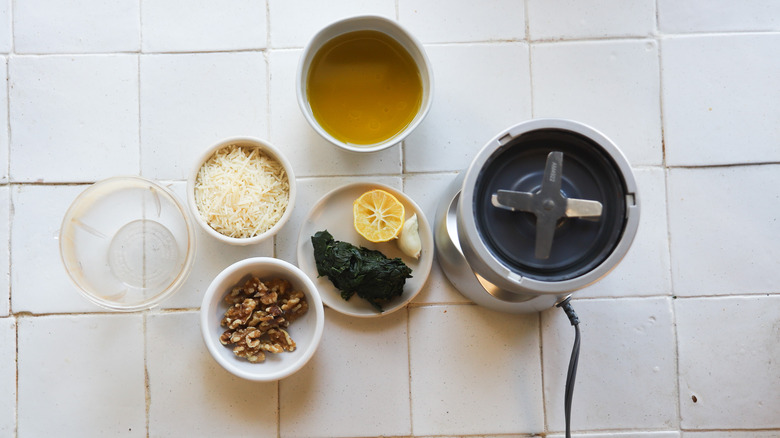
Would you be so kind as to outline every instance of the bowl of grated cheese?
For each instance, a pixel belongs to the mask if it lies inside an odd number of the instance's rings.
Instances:
[[[295,177],[289,161],[278,149],[266,141],[249,137],[236,137],[223,140],[207,149],[199,158],[189,176],[187,186],[188,203],[195,220],[207,234],[223,242],[235,245],[247,245],[261,242],[274,235],[289,220],[296,195]]]

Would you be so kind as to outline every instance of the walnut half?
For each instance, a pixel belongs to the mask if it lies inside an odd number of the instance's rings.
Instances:
[[[296,344],[286,330],[290,323],[304,315],[309,310],[304,292],[294,290],[290,282],[284,279],[275,278],[264,282],[253,276],[243,284],[232,289],[225,299],[226,303],[230,305],[220,324],[227,329],[219,338],[221,344],[233,349],[234,354],[254,363],[265,361],[266,353],[274,353],[290,352],[296,350]]]

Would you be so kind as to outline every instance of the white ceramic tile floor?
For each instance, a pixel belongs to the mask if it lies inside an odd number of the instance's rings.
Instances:
[[[453,306],[412,307],[410,311],[409,331],[411,374],[411,397],[413,428],[415,434],[423,435],[446,434],[510,433],[516,430],[538,432],[543,430],[543,407],[541,403],[542,382],[540,368],[539,322],[536,314],[522,316],[503,314],[472,305]]]
[[[8,125],[5,123],[0,124],[0,183],[7,183],[9,175],[9,138]],[[0,106],[0,116],[1,120],[8,120],[8,95],[7,91],[8,87],[7,75],[5,75],[0,78]],[[0,71],[7,71],[8,63],[6,57],[0,57]]]
[[[10,218],[9,210],[11,205],[10,200],[10,192],[8,186],[0,186],[0,217],[0,317],[8,316],[10,309]]]
[[[478,3],[465,0],[398,0],[399,22],[406,27],[419,39],[424,43],[500,41],[519,40],[525,38],[525,12],[523,3],[511,0],[494,0],[488,3]]]
[[[505,129],[531,117],[531,96],[528,46],[522,43],[489,44],[433,45],[427,49],[435,76],[434,100],[426,121],[405,140],[405,172],[458,171],[465,169],[479,150],[495,136]]]
[[[775,431],[737,431],[733,432],[718,431],[710,432],[682,432],[682,438],[777,438],[779,434]]]
[[[18,398],[17,431],[20,436],[70,436],[93,437],[120,435],[135,437],[146,436],[146,408],[143,315],[89,315],[81,316],[61,315],[18,318]],[[44,422],[41,417],[42,411],[46,413]]]
[[[247,382],[230,374],[219,366],[208,354],[201,335],[198,312],[177,312],[148,315],[146,322],[146,338],[149,403],[149,436],[177,436],[184,430],[190,431],[189,436],[236,436],[277,437],[276,427],[278,392],[276,382]]]
[[[780,402],[780,379],[777,373],[777,362],[780,355],[780,297],[776,296],[678,299],[675,303],[678,331],[680,403],[682,427],[686,429],[780,429],[777,407]]]
[[[692,169],[673,169],[669,171],[669,218],[672,277],[675,293],[680,296],[778,293],[780,281],[780,248],[777,244],[780,229],[780,165],[757,165],[753,166],[721,167]]]
[[[353,318],[327,309],[325,329],[321,345],[314,357],[302,370],[279,383],[280,411],[280,436],[289,437],[376,436],[382,435],[397,436],[409,435],[411,426],[409,402],[409,369],[407,333],[407,312],[402,310],[377,319]]]
[[[225,0],[215,1],[163,0],[165,1],[143,2],[141,21],[141,30],[143,35],[142,48],[143,52],[175,52],[245,50],[266,48],[267,42],[267,11],[264,2],[236,1]]]
[[[77,185],[57,186],[19,185],[12,188],[11,199],[13,210],[13,219],[11,227],[11,249],[12,259],[11,282],[11,307],[14,312],[31,312],[37,314],[83,312],[101,310],[80,296],[68,277],[61,262],[58,238],[62,219],[72,201],[87,186]]]
[[[140,44],[140,0],[130,0],[119,2],[106,2],[99,0],[76,0],[64,2],[56,0],[30,0],[13,3],[13,24],[14,50],[18,53],[97,53],[138,51]]]
[[[0,255],[0,435],[12,437],[195,436],[505,438],[563,437],[563,390],[574,331],[559,309],[526,315],[499,314],[471,304],[446,278],[436,263],[423,290],[408,308],[379,319],[355,319],[327,310],[323,345],[304,369],[279,383],[253,384],[228,375],[208,355],[200,337],[198,312],[203,293],[215,275],[231,263],[251,256],[273,256],[295,263],[299,228],[314,203],[329,190],[353,181],[378,181],[403,190],[418,202],[431,223],[447,186],[482,147],[502,130],[531,118],[564,117],[593,125],[617,143],[633,166],[641,202],[640,227],[632,247],[620,265],[603,280],[577,293],[573,304],[582,321],[582,352],[572,404],[575,438],[779,438],[780,287],[780,127],[779,82],[780,7],[776,1],[618,0],[497,0],[492,2],[391,0],[185,2],[181,0],[102,2],[94,0],[0,0],[0,109]],[[183,201],[186,176],[198,153],[217,140],[242,134],[268,139],[287,154],[298,178],[298,199],[290,221],[275,238],[255,247],[223,246],[199,231],[195,266],[183,289],[159,308],[134,314],[113,314],[92,305],[76,292],[60,263],[57,235],[65,209],[89,182],[121,174],[141,174],[170,186]],[[307,125],[296,103],[295,74],[302,48],[317,31],[336,19],[372,13],[396,20],[424,43],[435,73],[434,104],[428,117],[403,144],[372,155],[348,154],[326,143]]]
[[[773,162],[780,161],[780,148],[777,141],[780,136],[780,107],[777,103],[780,92],[780,57],[776,56],[780,38],[780,34],[760,34],[670,37],[661,41],[664,118],[664,131],[668,165],[680,166],[715,165],[737,163]]]
[[[661,120],[659,90],[658,48],[655,40],[635,40],[541,43],[534,46],[531,53],[534,104],[533,113],[536,118],[553,117],[568,118],[585,123],[604,133],[619,146],[632,165],[660,165],[662,161]]]
[[[404,183],[404,192],[418,203],[432,227],[434,226],[439,201],[457,175],[453,173],[436,173],[434,174],[416,174],[408,176]],[[427,280],[427,285],[413,301],[418,304],[429,303],[437,303],[441,304],[452,303],[466,303],[471,302],[458,292],[456,288],[449,282],[436,261]]]
[[[142,174],[148,178],[163,179],[186,179],[200,154],[211,145],[227,137],[246,136],[267,138],[267,66],[263,54],[258,52],[233,53],[142,55],[140,62],[141,127],[141,148]]]
[[[641,432],[623,433],[619,432],[615,433],[582,433],[575,435],[579,438],[680,438],[680,433],[675,431],[657,431],[655,432]],[[564,438],[565,434],[552,434],[547,436],[550,438]]]
[[[666,205],[666,185],[664,171],[659,167],[633,169],[638,188],[641,212],[639,228],[631,248],[618,266],[606,277],[578,293],[577,297],[612,297],[672,295],[671,278]]]
[[[14,318],[4,317],[0,319],[0,359],[0,386],[7,389],[0,393],[0,434],[11,437],[15,429],[16,411],[16,384],[17,380],[16,365],[16,327]]]
[[[736,3],[725,0],[658,0],[658,26],[660,31],[664,33],[738,32],[751,31],[780,31],[780,3],[773,0],[753,0]]]
[[[369,2],[358,0],[341,0],[337,2],[324,2],[317,0],[301,0],[294,2],[283,0],[267,0],[270,19],[270,45],[275,48],[302,48],[321,29],[331,23],[348,17],[362,15],[375,15],[396,19],[396,2],[392,0],[373,0]]]
[[[601,300],[575,300],[573,305],[581,320],[582,344],[573,400],[572,422],[578,430],[616,430],[632,428],[639,430],[676,430],[679,426],[677,418],[678,409],[673,397],[677,394],[674,319],[670,297]],[[569,357],[574,337],[574,330],[562,311],[550,310],[542,313],[543,369],[549,431],[562,431],[564,427],[564,390]]]
[[[12,22],[11,6],[12,0],[4,0],[0,2],[0,53],[9,53],[12,49],[12,43],[11,20]]]
[[[10,147],[10,172],[13,182],[73,182],[92,181],[120,174],[137,174],[139,170],[139,145],[138,58],[134,55],[58,55],[54,56],[14,56],[9,60],[10,118],[9,124],[13,137]]]
[[[616,37],[649,37],[655,29],[655,0],[637,0],[633,1],[613,0],[528,0],[527,5],[529,18],[528,23],[530,39],[535,40],[551,40]]]

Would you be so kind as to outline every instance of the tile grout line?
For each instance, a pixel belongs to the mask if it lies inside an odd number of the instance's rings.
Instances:
[[[548,402],[546,398],[544,366],[543,325],[542,316],[541,312],[537,314],[537,319],[539,350],[539,363],[541,391],[542,419],[542,433],[545,434],[549,432],[549,422],[547,408]],[[535,115],[534,98],[534,87],[532,61],[532,45],[530,31],[530,22],[528,0],[524,0],[525,36],[525,41],[527,46],[528,54],[529,87],[530,109],[530,118],[534,119]]]
[[[406,309],[407,319],[406,317],[407,345],[407,357],[408,377],[407,381],[408,383],[409,417],[410,435],[414,437],[413,399],[412,401],[412,368],[411,335],[411,319],[412,307],[407,304]]]
[[[269,121],[266,128],[266,135],[269,142],[271,141],[272,132],[271,115],[272,110],[271,105],[271,66],[270,53],[272,49],[271,26],[271,20],[270,1],[265,0],[265,14],[266,36],[265,48],[262,51],[266,72],[265,71],[266,87],[266,120]],[[281,431],[281,416],[282,404],[281,381],[276,381],[275,386],[277,399],[275,416],[276,424],[276,438],[282,438]],[[272,253],[274,257],[278,257],[278,236],[274,235],[273,242]]]
[[[543,38],[532,40],[536,43],[554,44],[557,43],[579,43],[617,41],[636,40],[657,39],[680,38],[714,37],[744,35],[775,35],[780,34],[779,30],[752,30],[730,31],[709,31],[691,32],[663,33],[658,30],[657,25],[658,18],[656,16],[656,32],[653,34],[639,35],[641,34],[627,35],[590,36],[552,39],[554,38]],[[507,42],[505,41],[473,41],[476,42]],[[446,44],[460,44],[458,43],[443,43]],[[467,44],[473,42],[462,42]]]
[[[399,145],[400,171],[402,190],[406,187],[404,187],[406,180],[406,140],[404,139]],[[394,4],[395,10],[395,21],[400,24],[400,11],[399,0],[395,0]],[[425,44],[421,43],[423,46],[423,50],[425,50]],[[431,89],[431,93],[435,92]],[[407,341],[408,339],[408,333],[407,335]],[[411,398],[410,401],[411,404]]]
[[[577,302],[599,301],[648,300],[663,298],[671,298],[677,300],[724,299],[736,298],[747,299],[762,297],[780,297],[780,292],[758,292],[754,293],[722,294],[705,294],[685,296],[676,296],[664,294],[620,296],[576,297]],[[37,313],[25,311],[11,313],[5,317],[23,318],[39,318],[68,316],[73,317],[108,316],[121,316],[126,313],[113,311],[95,311],[83,310],[85,311]],[[443,302],[408,303],[409,308],[428,308],[450,306],[477,306],[474,302],[455,301]],[[152,315],[162,315],[182,313],[198,313],[200,308],[154,308]]]
[[[683,301],[709,299],[717,300],[722,299],[747,299],[773,297],[780,298],[780,293],[760,292],[756,293],[720,294],[677,296],[662,294],[635,296],[616,296],[576,297],[577,302],[600,301],[619,301],[665,299],[669,298]],[[92,317],[97,316],[120,317],[126,313],[111,311],[85,311],[40,313],[33,313],[25,311],[12,313],[3,318],[13,318],[17,320],[31,318],[64,317]],[[407,306],[414,309],[423,308],[431,308],[451,306],[478,306],[472,302],[454,302],[439,302],[411,303]],[[152,315],[166,315],[182,313],[198,313],[200,308],[161,308],[152,310]]]
[[[6,207],[8,240],[5,244],[5,249],[8,256],[7,264],[8,280],[8,289],[7,306],[9,315],[12,315],[11,302],[11,271],[12,267],[11,258],[11,226],[13,214],[12,209],[12,201],[11,201],[13,185],[11,183],[11,174],[10,170],[11,166],[11,127],[10,120],[11,116],[10,103],[10,55],[6,60],[6,94],[7,98],[6,105],[7,116],[6,120],[7,132],[6,171],[7,181],[3,184],[7,187],[8,193],[6,203]]]
[[[139,0],[138,17],[138,36],[139,40],[138,53],[136,54],[137,102],[137,113],[138,121],[137,125],[138,155],[138,175],[143,176],[143,156],[142,133],[142,92],[141,81],[142,77],[141,68],[143,49],[143,14],[144,0]],[[147,438],[151,436],[150,426],[151,396],[148,355],[148,334],[147,325],[149,312],[147,311],[142,314],[143,357],[144,388],[145,408],[145,430]]]
[[[19,324],[17,318],[12,315],[12,319],[14,327],[14,338],[15,346],[14,344],[15,360],[15,396],[13,413],[14,423],[14,436],[18,436],[19,410],[18,408],[19,404],[19,333]]]
[[[545,386],[544,363],[543,333],[543,318],[541,312],[537,316],[538,322],[539,355],[540,354],[539,358],[541,383],[541,396],[543,420],[543,433],[548,433],[550,428],[549,429],[547,410],[547,404]]]
[[[263,53],[263,58],[265,65],[266,108],[266,120],[268,120],[265,133],[267,141],[274,143],[271,139],[272,129],[270,120],[272,119],[271,112],[272,110],[270,100],[271,102],[271,72],[270,53],[270,49],[267,48]],[[278,236],[274,235],[272,239],[273,244],[272,247],[272,251],[273,257],[277,257],[278,251],[277,247],[278,240]],[[270,22],[267,12],[266,17],[266,27],[270,27]],[[296,175],[295,177],[296,183],[300,178]],[[269,45],[267,41],[266,45]]]
[[[142,316],[142,325],[143,343],[144,383],[145,405],[145,425],[147,438],[151,436],[150,431],[150,422],[151,400],[150,380],[148,362],[148,333],[147,328],[148,312],[144,312]]]
[[[266,50],[270,50],[272,48],[271,37],[271,13],[270,2],[269,0],[265,0],[265,10],[266,14],[265,18],[266,26]]]
[[[6,155],[7,161],[6,165],[8,196],[6,204],[7,208],[7,223],[8,239],[6,246],[8,257],[8,295],[7,304],[8,312],[14,327],[14,384],[13,429],[13,436],[18,437],[19,429],[19,397],[20,393],[19,386],[19,319],[13,314],[12,301],[12,288],[11,284],[12,274],[12,262],[11,249],[12,238],[11,233],[13,214],[13,204],[12,200],[13,188],[11,174],[11,146],[12,142],[11,115],[11,89],[10,66],[12,57],[15,53],[14,19],[15,0],[10,0],[8,3],[10,48],[6,60],[6,106],[7,148]]]
[[[406,140],[403,140],[399,146],[400,159],[401,179],[402,189],[404,189],[407,175],[406,174]],[[399,0],[395,0],[394,7],[395,5],[395,21],[400,24],[400,13]],[[425,50],[425,44],[421,43],[423,46],[423,50]],[[407,332],[407,342],[409,335]],[[432,94],[435,90],[431,90]],[[410,397],[410,405],[411,403],[411,395]],[[410,371],[411,374],[411,368]]]
[[[122,50],[111,52],[35,52],[13,53],[20,57],[34,58],[57,57],[73,58],[74,57],[114,57],[124,55],[192,55],[215,54],[252,53],[267,51],[266,48],[241,48],[237,49],[206,49],[198,51],[192,50],[147,51],[139,50]],[[292,47],[288,48],[279,48],[276,50],[293,50],[302,49],[299,47]]]
[[[271,72],[270,47],[270,20],[269,11],[267,11],[266,18],[267,35],[266,48],[262,50],[262,53],[265,65],[265,78],[266,82],[265,86],[266,90],[266,117],[267,123],[265,136],[271,142],[272,128],[270,121],[272,118],[271,95]]]
[[[671,165],[665,164],[665,168],[670,170],[673,169],[714,169],[721,168],[744,167],[752,167],[761,166],[776,165],[780,164],[780,161],[767,161],[763,162],[755,162],[735,163],[715,164],[693,165]]]
[[[272,133],[272,123],[270,123],[272,110],[271,103],[271,64],[270,60],[271,48],[271,33],[270,2],[267,0],[265,2],[265,17],[266,37],[265,48],[261,50],[265,66],[265,77],[266,81],[265,85],[266,91],[266,119],[268,122],[265,133],[267,141],[273,143],[271,139]],[[277,383],[277,437],[281,437],[281,431],[280,418],[281,406],[279,386]],[[272,239],[272,251],[273,257],[278,257],[278,236],[274,235]],[[296,175],[296,182],[300,178]]]
[[[11,117],[11,103],[10,105],[11,98],[10,70],[11,52],[6,57],[5,73],[6,79],[6,122],[7,136],[6,165],[4,170],[6,174],[6,182],[10,187],[11,179],[11,125],[10,121]]]
[[[768,35],[776,35],[780,34],[780,30],[735,30],[731,31],[725,30],[719,31],[693,31],[689,32],[667,33],[658,32],[657,37],[662,39],[673,38],[686,38],[709,37],[735,36],[738,35],[751,35],[755,36]]]
[[[706,165],[692,165],[688,166],[676,165],[669,165],[664,163],[648,165],[641,164],[637,165],[632,165],[632,169],[658,169],[666,171],[677,169],[696,170],[738,168],[768,166],[776,166],[780,165],[780,161],[772,161],[768,162],[739,163]],[[306,175],[300,175],[296,176],[296,180],[313,180],[333,178],[343,178],[356,179],[372,177],[399,177],[399,173],[364,173],[360,174]],[[19,181],[4,183],[0,184],[0,186],[76,186],[93,184],[96,181]],[[464,170],[446,169],[436,170],[415,171],[403,173],[403,176],[446,175],[448,176],[455,175]],[[168,178],[163,178],[158,181],[171,183],[172,182],[186,182],[186,179]]]
[[[145,0],[138,0],[138,7],[139,5],[138,12],[138,54],[144,53],[143,52],[143,7]]]
[[[530,34],[530,22],[528,9],[528,0],[524,1],[525,30],[525,42],[527,46],[528,54],[529,85],[530,111],[530,119],[535,119],[534,96],[534,87],[532,63],[532,55],[533,47]]]
[[[141,81],[141,68],[142,56],[139,54],[137,58],[137,85],[138,89],[137,96],[138,101],[137,103],[138,125],[137,140],[138,138],[138,174],[143,176],[143,158],[142,135],[142,107],[141,100],[142,102]]]
[[[664,201],[667,231],[667,254],[669,258],[669,284],[671,297],[667,299],[670,309],[674,347],[674,358],[675,376],[674,383],[677,396],[674,402],[676,410],[676,429],[681,431],[682,413],[681,400],[680,363],[679,359],[680,355],[676,307],[674,302],[676,297],[672,267],[671,235],[670,210],[669,166],[667,160],[667,151],[665,138],[664,97],[663,62],[660,23],[659,0],[655,0],[655,38],[657,49],[659,92],[659,107],[662,160],[662,164],[664,180]]]
[[[698,170],[738,168],[768,166],[776,166],[780,165],[780,161],[768,161],[766,162],[751,162],[720,164],[686,165],[670,165],[662,163],[658,164],[645,164],[631,165],[632,169],[661,169],[666,171],[676,169]],[[396,177],[401,174],[394,172],[392,173],[367,173],[319,175],[297,175],[296,180],[311,180],[333,178],[353,178],[351,179],[374,177]],[[89,185],[94,183],[94,180],[88,181],[17,181],[0,184],[10,186],[70,186]],[[435,170],[412,171],[404,173],[404,176],[449,175],[456,175],[464,169],[439,169]],[[176,178],[162,178],[158,181],[171,182],[186,182],[186,179]]]
[[[139,29],[138,33],[139,39],[139,51],[137,55],[137,84],[138,90],[137,94],[138,124],[138,131],[137,135],[138,141],[138,174],[143,176],[143,158],[142,135],[142,117],[141,113],[142,109],[141,100],[142,100],[141,89],[141,66],[143,50],[143,10],[144,0],[139,0],[139,12],[138,17]]]
[[[281,431],[281,381],[277,381],[275,382],[277,398],[276,421],[276,434],[277,438],[282,438]]]
[[[14,185],[11,176],[11,146],[12,142],[11,117],[11,89],[10,66],[12,56],[15,52],[14,35],[14,23],[13,16],[15,1],[11,0],[9,3],[9,29],[10,45],[6,60],[5,72],[6,76],[6,126],[7,130],[6,173],[7,180],[5,184],[8,188],[8,198],[6,203],[7,211],[7,223],[8,241],[5,243],[8,256],[7,266],[8,278],[8,295],[7,302],[8,316],[13,317],[11,278],[12,280],[11,234],[13,214],[13,206],[12,197]],[[18,350],[16,355],[17,369],[17,402],[15,406],[15,410],[16,414],[15,419],[17,425],[18,423],[18,388]],[[17,333],[18,338],[18,325],[15,324]]]
[[[625,41],[638,41],[656,39],[681,38],[712,37],[748,35],[758,36],[767,35],[780,35],[780,31],[768,30],[766,31],[722,31],[718,32],[684,33],[636,35],[572,38],[568,39],[516,39],[497,39],[462,41],[431,41],[424,44],[435,46],[515,44],[524,42],[538,44],[552,44]],[[269,41],[266,48],[211,49],[197,51],[191,50],[179,50],[157,51],[121,50],[113,52],[35,52],[13,53],[19,56],[33,57],[62,56],[66,57],[83,56],[108,56],[137,54],[158,55],[187,55],[213,53],[226,53],[261,52],[272,48]],[[273,48],[273,50],[301,50],[303,46],[282,46]]]

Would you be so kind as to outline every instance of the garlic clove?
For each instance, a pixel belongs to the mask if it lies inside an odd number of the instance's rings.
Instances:
[[[419,258],[421,254],[421,243],[418,231],[418,223],[416,214],[413,214],[410,218],[405,221],[397,241],[397,244],[403,253],[411,257]]]

